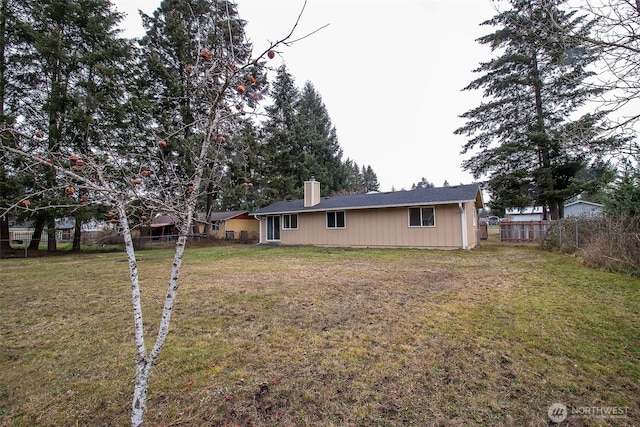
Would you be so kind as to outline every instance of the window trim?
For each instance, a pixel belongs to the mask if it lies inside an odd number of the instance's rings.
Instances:
[[[436,228],[436,211],[435,206],[413,206],[408,208],[408,226],[411,228]],[[431,209],[433,214],[433,225],[423,225],[424,221],[423,214],[423,209]],[[419,209],[420,215],[420,225],[411,225],[411,209]]]
[[[282,219],[281,230],[297,230],[298,228],[298,214],[293,213],[295,214],[284,214],[282,215]],[[295,226],[291,226],[292,222],[293,217],[295,217]],[[287,221],[285,218],[286,216],[288,219]],[[287,224],[290,226],[285,226]]]
[[[342,210],[340,211],[327,211],[325,217],[326,221],[325,222],[326,229],[332,230],[341,229],[346,229],[346,211]],[[330,226],[329,221],[329,215],[333,213],[334,219],[334,226]],[[338,220],[338,214],[342,213],[342,221],[343,225],[341,226],[338,225],[339,221]]]

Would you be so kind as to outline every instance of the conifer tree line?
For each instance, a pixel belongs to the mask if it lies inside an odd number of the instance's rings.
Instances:
[[[117,187],[157,202],[143,204],[137,196],[131,203],[139,224],[159,213],[172,214],[169,200],[184,198],[185,191],[197,194],[198,212],[239,209],[252,210],[276,200],[300,198],[303,181],[313,176],[321,182],[323,195],[378,190],[377,177],[370,166],[358,166],[353,159],[343,159],[336,132],[321,97],[309,81],[299,90],[285,67],[275,68],[274,55],[285,53],[272,51],[258,58],[245,34],[246,22],[239,17],[235,3],[227,0],[163,0],[152,14],[142,16],[145,35],[139,40],[124,39],[117,28],[123,17],[109,0],[0,0],[0,139],[2,146],[0,169],[0,209],[18,222],[32,221],[36,231],[29,247],[38,248],[41,230],[49,229],[48,250],[56,250],[55,219],[70,217],[77,221],[73,249],[80,249],[80,227],[83,221],[112,219],[112,196],[98,195],[91,183],[102,179],[115,181]],[[198,188],[193,188],[196,155],[204,135],[216,142],[206,155],[208,160]],[[0,244],[9,249],[8,215],[0,215]],[[41,160],[24,158],[11,149],[38,155]],[[149,146],[159,149],[150,155]]]
[[[216,208],[226,210],[248,210],[280,200],[303,198],[303,182],[312,178],[320,182],[322,196],[361,193],[380,189],[377,177],[371,166],[360,166],[350,158],[343,160],[343,154],[338,142],[337,134],[321,97],[311,82],[307,81],[301,90],[297,87],[293,77],[285,65],[280,65],[269,91],[273,102],[265,106],[266,119],[258,122],[247,121],[238,136],[243,142],[244,151],[230,153],[230,161],[219,187],[220,195]]]

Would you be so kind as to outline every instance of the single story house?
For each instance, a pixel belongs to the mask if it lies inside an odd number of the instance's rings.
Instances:
[[[320,197],[320,183],[312,179],[304,183],[304,199],[280,201],[251,213],[259,220],[259,242],[286,245],[307,245],[349,247],[397,247],[443,249],[470,249],[478,244],[478,209],[483,207],[482,195],[478,184],[433,188],[419,188],[408,191],[384,192],[328,197]]]
[[[575,200],[575,201],[568,203],[564,205],[564,218],[579,217],[597,217],[603,214],[604,205],[596,203],[583,200]]]
[[[210,215],[206,222],[198,218],[198,224],[200,233],[204,233],[205,226],[207,222],[211,225],[209,235],[217,239],[236,240],[248,241],[253,240],[258,240],[259,228],[259,224],[255,217],[251,216],[248,211],[231,211],[227,212],[215,212]]]
[[[593,217],[602,215],[604,206],[600,204],[577,199],[573,201],[565,203],[563,207],[563,218],[580,217]],[[537,206],[533,207],[507,209],[505,216],[509,221],[543,221],[543,207]]]

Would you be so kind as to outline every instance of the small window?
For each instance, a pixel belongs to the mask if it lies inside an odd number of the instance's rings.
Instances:
[[[419,207],[417,208],[409,208],[409,227],[435,227],[435,207]]]
[[[337,212],[327,212],[327,228],[346,228],[345,217],[345,211],[339,211]]]
[[[286,230],[297,229],[298,227],[297,214],[284,214],[282,218],[283,218],[283,226],[282,228]]]

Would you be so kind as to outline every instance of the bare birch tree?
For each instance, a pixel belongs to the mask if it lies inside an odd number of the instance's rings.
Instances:
[[[150,137],[140,138],[124,131],[110,133],[111,144],[92,144],[88,141],[88,150],[80,154],[67,146],[50,147],[42,141],[47,140],[47,130],[33,128],[33,123],[17,121],[10,127],[1,128],[2,134],[12,136],[0,139],[0,160],[21,158],[22,167],[10,170],[11,174],[41,174],[44,169],[56,177],[54,187],[35,186],[19,200],[0,210],[3,217],[19,209],[33,213],[38,209],[64,208],[69,212],[90,204],[104,206],[107,219],[117,225],[123,237],[128,262],[135,332],[136,370],[131,416],[131,426],[142,426],[146,409],[150,375],[167,338],[178,289],[184,252],[190,235],[199,197],[207,181],[217,179],[225,160],[226,146],[233,143],[224,133],[237,118],[254,112],[260,97],[261,83],[258,78],[264,73],[279,47],[289,46],[296,41],[292,37],[304,8],[304,4],[298,20],[286,36],[268,45],[257,54],[240,58],[232,48],[225,49],[209,44],[211,39],[200,33],[192,34],[196,42],[188,56],[189,62],[173,65],[179,67],[179,76],[189,82],[190,91],[178,95],[183,106],[189,106],[190,121],[173,129],[159,125],[154,117],[127,117],[124,122],[146,122],[145,129],[151,129]],[[174,216],[177,220],[178,233],[158,331],[151,346],[147,345],[143,320],[140,281],[133,238],[135,228],[149,220],[153,214],[159,212]],[[56,193],[56,206],[36,205],[30,201],[46,193]],[[216,42],[233,46],[232,32],[221,31],[223,36],[216,38]],[[132,95],[128,93],[122,103],[130,102]],[[186,125],[189,129],[189,138],[184,138]]]

